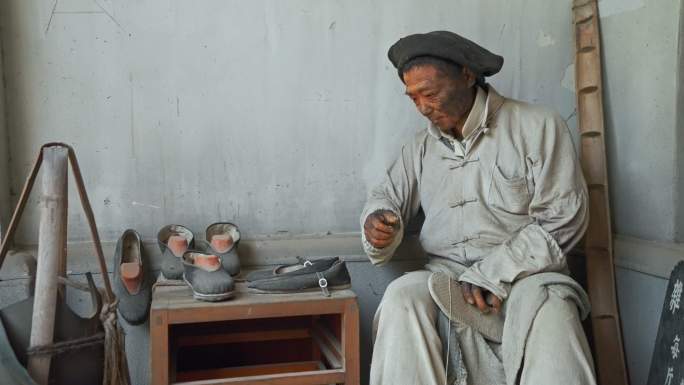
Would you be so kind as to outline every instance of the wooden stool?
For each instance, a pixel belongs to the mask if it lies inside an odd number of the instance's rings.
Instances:
[[[243,284],[239,282],[234,299],[213,303],[194,300],[190,288],[183,286],[159,286],[154,290],[150,318],[150,336],[152,384],[267,384],[272,385],[359,384],[359,314],[356,296],[352,290],[331,291],[331,297],[323,297],[320,291],[294,294],[256,294],[247,292]]]

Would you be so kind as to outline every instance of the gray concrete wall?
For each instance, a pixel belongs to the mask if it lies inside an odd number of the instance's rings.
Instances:
[[[50,140],[63,140],[73,145],[92,175],[90,183],[99,187],[91,193],[97,217],[108,218],[100,227],[105,239],[114,239],[123,228],[133,226],[149,238],[162,222],[181,221],[201,230],[207,222],[224,217],[240,222],[245,231],[255,234],[341,232],[356,230],[356,214],[363,202],[365,188],[374,182],[384,163],[394,156],[398,145],[423,124],[405,98],[385,56],[386,48],[399,36],[418,30],[456,29],[506,57],[504,69],[492,82],[506,95],[553,106],[574,125],[572,79],[572,37],[567,2],[489,0],[478,2],[437,1],[429,8],[414,2],[311,1],[205,1],[200,4],[165,0],[135,2],[90,1],[13,1],[3,4],[3,39],[8,95],[7,104],[11,189],[18,192],[39,143]],[[616,232],[648,239],[675,240],[677,218],[673,207],[678,195],[676,107],[680,1],[601,0],[605,76],[606,122]],[[33,210],[22,228],[20,242],[34,240],[37,215]],[[72,216],[72,239],[78,240],[86,231],[78,216]],[[644,146],[644,127],[648,128],[648,146]],[[202,149],[202,156],[193,156],[191,149]]]
[[[604,0],[600,3],[602,15],[601,22],[604,65],[604,98],[612,211],[615,232],[656,242],[627,242],[616,250],[618,264],[617,277],[625,347],[632,384],[638,385],[646,383],[669,272],[676,261],[684,259],[684,250],[677,245],[670,246],[672,242],[682,241],[682,226],[684,222],[684,206],[681,200],[684,187],[681,177],[683,136],[681,128],[681,85],[682,63],[680,54],[682,9],[680,0],[656,1],[612,1]]]
[[[675,79],[677,87],[677,106],[676,125],[675,130],[677,134],[676,138],[677,148],[677,171],[675,176],[675,180],[677,184],[678,191],[684,192],[684,114],[681,113],[684,109],[684,24],[682,21],[684,14],[684,6],[680,7],[678,53],[678,60]],[[676,222],[675,240],[678,242],[684,242],[684,199],[682,199],[682,194],[678,194],[675,198],[676,205],[675,205],[677,217]]]
[[[163,223],[182,222],[200,233],[208,223],[221,219],[235,220],[247,234],[306,233],[358,231],[358,216],[368,186],[375,182],[384,164],[395,156],[399,145],[425,124],[403,93],[400,82],[386,56],[386,49],[398,38],[411,32],[453,28],[506,57],[506,66],[492,81],[504,94],[549,105],[570,117],[574,108],[574,93],[560,85],[572,60],[569,1],[555,2],[540,0],[433,1],[429,7],[414,1],[308,0],[214,1],[41,1],[14,0],[3,2],[3,37],[8,95],[7,116],[11,147],[11,186],[15,191],[21,185],[39,143],[57,139],[73,145],[84,168],[103,239],[114,239],[127,227],[137,228],[146,238],[152,238]],[[18,241],[26,244],[36,239],[37,211],[29,210]],[[81,240],[88,235],[79,211],[70,212],[70,239]]]
[[[604,64],[604,91],[610,184],[615,232],[626,235],[652,240],[673,241],[675,237],[676,212],[673,208],[680,193],[676,182],[677,168],[677,85],[680,11],[680,0],[651,1],[629,0],[604,0],[600,3],[602,12],[601,24]]]
[[[6,125],[5,110],[5,94],[4,87],[5,83],[3,65],[4,52],[1,38],[0,41],[0,237],[4,237],[5,232],[9,221],[11,209],[10,193],[9,164],[9,137]],[[0,15],[2,11],[0,8]]]
[[[403,92],[395,71],[386,58],[386,50],[400,35],[437,29],[453,29],[506,57],[504,70],[491,81],[502,94],[554,107],[575,128],[573,45],[569,0],[394,1],[330,0],[208,0],[197,2],[174,0],[8,0],[0,3],[0,22],[5,83],[6,140],[0,140],[0,210],[15,202],[36,151],[42,142],[57,140],[71,144],[79,156],[103,240],[113,242],[126,227],[136,228],[150,241],[161,225],[178,221],[201,233],[214,220],[236,221],[246,237],[267,244],[273,239],[296,242],[301,234],[346,234],[358,231],[358,215],[368,189],[377,179],[384,165],[396,155],[399,145],[424,124]],[[648,240],[678,241],[683,215],[677,216],[678,198],[684,186],[679,178],[682,139],[678,121],[679,58],[681,8],[679,0],[601,0],[607,140],[615,231]],[[649,269],[631,265],[618,271],[628,359],[635,385],[644,384],[658,320],[654,309],[645,315],[641,308],[662,302],[664,278],[635,272]],[[350,264],[362,311],[363,375],[367,375],[371,315],[388,281],[416,263],[407,258],[387,269],[375,269],[357,255],[334,242],[324,250],[300,250],[304,255],[353,254]],[[147,328],[128,328],[132,372],[136,384],[147,383]],[[22,296],[25,273],[17,269],[2,278],[0,297],[4,304]],[[20,243],[31,244],[37,239],[36,194],[18,235]],[[71,242],[85,241],[89,234],[75,199],[69,217]],[[248,251],[250,264],[274,263],[287,257],[274,251],[266,259]],[[85,265],[72,270],[77,275],[96,268]],[[658,257],[658,250],[644,253],[644,260]],[[8,169],[8,184],[1,172]]]

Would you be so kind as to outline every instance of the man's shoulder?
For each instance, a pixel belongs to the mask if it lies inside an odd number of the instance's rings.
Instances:
[[[428,128],[424,128],[418,129],[415,134],[408,139],[405,145],[412,146],[410,147],[417,148],[426,145],[428,141],[432,139],[436,140],[430,133]]]
[[[555,120],[559,115],[554,109],[541,104],[537,104],[506,97],[504,97],[503,102],[501,106],[500,113],[503,113],[515,116],[521,119],[529,119],[542,121],[547,120]]]
[[[567,126],[556,110],[547,106],[539,104],[535,104],[510,98],[503,98],[503,102],[496,114],[496,119],[497,124],[508,128],[513,135],[518,135],[530,139],[540,139],[546,136],[557,137],[567,131]]]

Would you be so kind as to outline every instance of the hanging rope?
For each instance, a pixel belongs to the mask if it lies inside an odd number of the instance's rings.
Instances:
[[[123,331],[117,323],[116,309],[118,304],[118,299],[111,303],[104,303],[100,316],[105,332],[105,356],[103,385],[129,385],[130,381],[128,367],[125,352],[125,336]]]
[[[87,218],[93,242],[102,273],[102,277],[105,288],[105,301],[100,316],[105,332],[105,356],[103,385],[130,385],[130,379],[125,351],[125,336],[123,331],[117,323],[117,312],[118,300],[113,293],[109,279],[104,256],[92,209],[90,205],[78,162],[72,148],[69,147],[69,158],[83,210]]]
[[[55,355],[98,345],[102,345],[105,339],[105,333],[98,333],[94,335],[56,343],[46,345],[31,347],[27,349],[27,355],[32,355],[36,356],[45,355]]]

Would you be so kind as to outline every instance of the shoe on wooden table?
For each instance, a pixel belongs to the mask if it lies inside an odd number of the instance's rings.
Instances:
[[[183,275],[183,265],[181,260],[183,255],[188,249],[192,249],[194,245],[194,235],[189,229],[184,226],[175,224],[171,224],[163,227],[159,231],[157,237],[159,247],[162,253],[162,261],[161,268],[163,277],[169,280],[181,280]]]
[[[195,299],[212,302],[225,300],[233,297],[235,285],[233,279],[223,267],[221,257],[217,255],[195,251],[187,251],[183,256],[182,260],[184,271],[183,278],[192,291]]]

